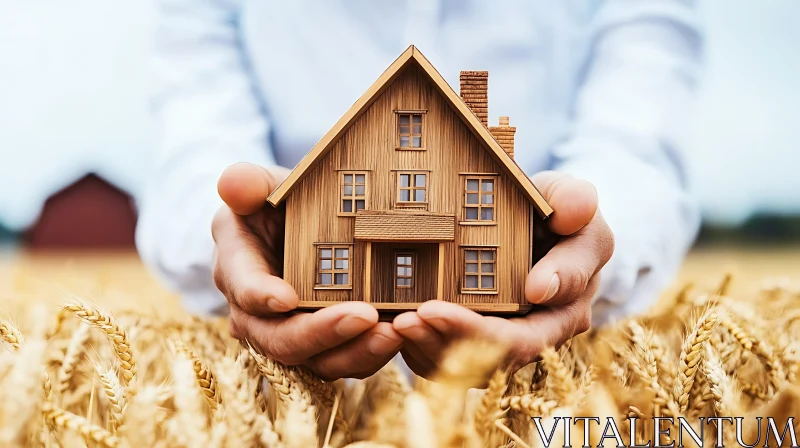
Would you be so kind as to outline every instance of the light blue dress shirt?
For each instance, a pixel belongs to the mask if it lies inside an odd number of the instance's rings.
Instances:
[[[155,44],[153,109],[159,126],[159,149],[142,203],[136,242],[147,265],[182,294],[189,309],[203,314],[224,308],[227,304],[212,282],[211,270],[214,247],[209,225],[220,204],[215,183],[225,167],[238,161],[293,167],[407,46],[414,43],[457,91],[459,70],[489,70],[489,124],[496,124],[499,115],[508,115],[517,129],[514,158],[528,174],[547,169],[562,170],[592,182],[598,189],[601,211],[616,235],[616,252],[601,274],[601,285],[594,303],[595,323],[604,323],[648,308],[673,278],[697,232],[700,213],[685,188],[684,138],[702,55],[702,38],[692,0],[505,0],[296,0],[292,1],[163,0],[158,3]]]

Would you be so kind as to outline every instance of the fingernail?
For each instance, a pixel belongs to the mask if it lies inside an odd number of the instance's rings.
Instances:
[[[267,301],[267,305],[270,310],[272,311],[281,313],[289,311],[289,307],[287,306],[282,302],[276,299],[272,298]]]
[[[371,354],[378,356],[387,354],[400,348],[402,344],[402,339],[397,339],[378,333],[368,341],[367,347]]]
[[[361,316],[353,315],[347,315],[336,323],[334,329],[339,336],[346,338],[351,338],[360,334],[372,326],[374,324]]]
[[[560,286],[560,281],[558,275],[554,274],[551,278],[546,292],[541,301],[542,302],[546,302],[553,298],[553,297],[557,292]]]

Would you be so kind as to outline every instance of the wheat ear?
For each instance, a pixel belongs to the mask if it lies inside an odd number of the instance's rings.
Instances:
[[[72,303],[64,306],[63,309],[72,313],[84,322],[98,329],[104,333],[111,343],[115,353],[120,363],[120,371],[125,385],[129,386],[129,390],[133,390],[133,386],[136,378],[137,368],[135,358],[132,353],[131,346],[126,330],[119,325],[114,317],[95,308],[81,303]]]
[[[486,441],[493,444],[500,437],[500,432],[494,422],[499,420],[504,424],[502,400],[508,386],[509,375],[507,370],[502,368],[496,370],[489,381],[488,387],[475,411],[474,420],[475,427],[479,435]]]
[[[77,432],[86,439],[108,448],[116,448],[119,444],[119,440],[112,434],[108,431],[98,426],[91,423],[86,419],[61,409],[55,408],[51,403],[45,402],[42,406],[42,413],[47,424],[55,428],[61,428],[71,430]]]
[[[256,417],[255,424],[258,435],[259,442],[262,446],[272,448],[279,448],[283,446],[279,436],[273,426],[272,422],[266,414],[258,414]]]
[[[133,396],[126,412],[124,425],[120,429],[123,440],[136,440],[139,446],[146,447],[156,446],[162,437],[161,430],[162,426],[166,420],[167,414],[165,409],[161,407],[166,395],[160,386],[145,386],[139,390],[137,394]]]
[[[295,366],[286,369],[292,372],[300,383],[304,384],[314,400],[321,408],[333,410],[336,397],[338,393],[334,384],[329,382],[325,382],[308,369],[302,366]],[[336,408],[333,417],[333,424],[337,431],[339,436],[344,440],[349,441],[351,436],[351,430],[348,421],[345,417],[344,408],[341,403]]]
[[[576,384],[571,371],[566,365],[557,350],[553,347],[549,347],[542,351],[541,356],[548,374],[545,388],[548,394],[557,400],[564,404],[569,403],[570,399],[573,395],[577,388]]]
[[[234,445],[248,447],[253,446],[257,439],[255,423],[257,413],[255,399],[247,384],[246,374],[235,361],[229,358],[224,358],[217,364],[218,376],[222,394],[222,398],[226,411],[226,418],[225,422],[229,428],[228,438],[235,440]]]
[[[265,377],[270,385],[282,401],[287,402],[293,385],[294,384],[290,377],[288,368],[277,362],[260,354],[252,346],[248,346],[250,354],[255,361],[259,372]]]
[[[1,338],[15,349],[19,349],[21,345],[24,340],[23,336],[19,329],[15,325],[10,322],[6,321],[0,321],[0,338]]]
[[[733,389],[730,379],[726,374],[719,356],[710,349],[708,349],[704,363],[704,367],[705,375],[710,386],[710,392],[712,396],[713,405],[717,415],[722,416],[739,415],[738,408],[733,398]]]
[[[114,434],[117,429],[123,422],[123,418],[127,403],[123,389],[119,381],[117,374],[112,368],[102,372],[98,365],[97,371],[104,393],[104,394],[110,405],[109,410],[109,427]]]
[[[721,325],[732,335],[743,348],[757,356],[764,364],[768,372],[771,391],[775,392],[783,388],[784,374],[783,367],[777,356],[775,356],[774,351],[771,345],[751,332],[747,331],[740,326],[729,316],[725,316],[721,321]],[[757,328],[754,322],[752,328]]]
[[[501,409],[510,409],[524,414],[530,417],[547,417],[554,410],[558,407],[558,401],[541,397],[534,393],[529,394],[515,395],[503,397],[500,402]]]
[[[655,354],[651,347],[651,335],[644,330],[639,323],[631,320],[628,324],[629,334],[633,347],[633,355],[630,362],[633,371],[641,380],[645,387],[651,391],[654,395],[654,416],[660,416],[663,410],[667,416],[677,417],[680,412],[667,391],[659,381],[659,374]]]
[[[686,412],[688,408],[689,396],[696,374],[702,360],[704,352],[703,346],[709,339],[718,320],[717,314],[710,310],[701,316],[692,330],[685,338],[680,356],[680,361],[676,380],[673,393],[673,399],[678,405],[681,414]]]
[[[69,388],[75,369],[79,363],[85,345],[89,337],[89,325],[82,323],[71,337],[65,353],[56,375],[56,394],[60,400]]]
[[[292,387],[290,391],[286,405],[286,417],[282,429],[281,438],[287,448],[301,448],[314,447],[319,445],[317,434],[316,415],[316,409],[312,403],[309,395],[297,387]]]
[[[212,411],[216,411],[219,403],[218,384],[211,370],[206,364],[202,362],[197,354],[178,340],[173,342],[175,349],[189,360],[191,361],[197,384],[202,392],[207,404]]]
[[[180,444],[187,447],[202,446],[208,438],[207,427],[207,417],[205,409],[203,395],[197,385],[193,361],[187,357],[179,355],[172,363],[172,377],[174,396],[174,403],[177,411],[175,417],[177,437]]]
[[[38,400],[31,398],[37,396],[36,391],[41,385],[42,374],[46,374],[43,370],[43,362],[46,345],[44,341],[39,339],[29,338],[14,355],[15,360],[0,390],[0,442],[0,446],[13,446],[20,436],[26,424],[36,413],[36,407]]]
[[[368,439],[378,442],[399,445],[403,444],[404,436],[403,431],[405,427],[404,403],[406,397],[410,391],[410,386],[394,362],[390,362],[386,365],[373,377],[369,379],[370,385],[368,389],[368,399],[371,405],[372,411],[368,417],[366,425],[369,434]]]
[[[329,409],[332,408],[337,392],[336,388],[333,383],[325,382],[304,366],[293,366],[286,369],[291,371],[297,378],[301,382],[306,386],[311,394],[313,399],[317,401],[321,406]]]

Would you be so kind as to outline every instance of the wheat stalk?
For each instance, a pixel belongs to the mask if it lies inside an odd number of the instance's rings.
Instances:
[[[673,399],[678,405],[681,414],[687,412],[690,391],[691,389],[704,352],[703,346],[709,339],[718,320],[717,314],[710,310],[700,317],[692,330],[685,339],[681,352],[677,378],[673,393]]]

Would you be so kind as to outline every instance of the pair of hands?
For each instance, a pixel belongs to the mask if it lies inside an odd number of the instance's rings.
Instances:
[[[486,338],[506,344],[509,349],[511,366],[519,368],[535,360],[545,347],[562,343],[574,335],[587,331],[591,323],[591,300],[597,290],[600,270],[610,258],[614,247],[613,234],[598,211],[597,190],[589,183],[557,172],[543,172],[533,176],[533,182],[556,211],[549,222],[551,230],[565,237],[529,271],[525,286],[525,298],[536,306],[526,316],[508,319],[481,315],[456,304],[440,301],[426,301],[417,311],[400,314],[391,322],[379,322],[377,310],[365,302],[345,302],[311,313],[291,313],[300,301],[293,288],[281,278],[284,213],[270,206],[265,199],[288,175],[289,170],[280,167],[268,168],[242,163],[229,167],[218,180],[218,191],[225,204],[213,219],[212,232],[215,242],[214,281],[230,303],[230,335],[247,341],[263,353],[287,365],[304,365],[326,380],[350,377],[363,378],[372,375],[400,352],[408,365],[417,375],[428,377],[436,368],[443,351],[451,341],[461,338]]]

